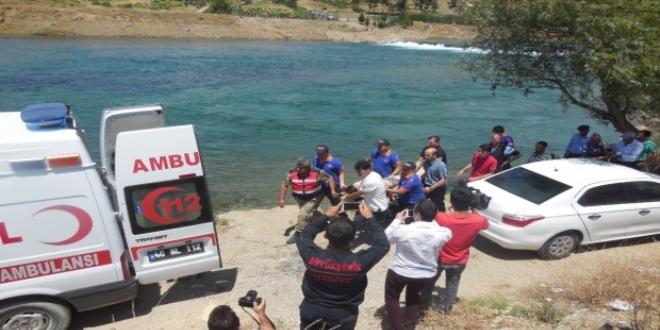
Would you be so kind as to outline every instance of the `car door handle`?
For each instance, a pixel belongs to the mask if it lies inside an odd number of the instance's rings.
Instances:
[[[646,209],[642,209],[644,210],[640,210],[639,213],[641,215],[646,215],[650,213],[650,210]]]
[[[602,216],[600,215],[592,215],[588,217],[588,218],[592,220],[596,220],[600,218]]]

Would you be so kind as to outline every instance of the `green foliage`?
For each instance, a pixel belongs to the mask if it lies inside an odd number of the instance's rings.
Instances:
[[[290,8],[291,8],[295,9],[297,6],[297,0],[272,0],[274,4],[275,3],[278,4],[282,4]]]
[[[341,8],[343,9],[348,8],[354,4],[352,1],[346,0],[315,0],[315,1],[327,4],[332,6],[336,8]],[[328,9],[324,7],[323,11]]]
[[[463,16],[453,15],[447,15],[435,14],[427,12],[420,12],[418,13],[411,13],[409,14],[413,21],[417,21],[429,23],[459,24],[466,25],[470,24],[469,18]]]
[[[555,324],[559,323],[566,315],[568,313],[562,308],[553,300],[547,297],[542,297],[542,300],[540,304],[533,305],[528,311],[528,318],[544,323]]]
[[[400,27],[405,28],[409,27],[413,25],[413,21],[409,14],[403,14],[398,17],[398,23]]]
[[[360,13],[360,15],[358,19],[358,20],[360,24],[364,24],[365,20],[366,20],[364,14],[362,13]]]
[[[101,2],[101,5],[105,7],[111,7],[111,5],[109,1],[110,0],[103,0],[105,1]]]
[[[475,298],[468,301],[468,304],[472,306],[484,307],[489,309],[496,310],[498,314],[502,314],[510,305],[509,301],[504,296],[497,294],[491,294],[491,295]]]
[[[231,0],[211,0],[209,5],[208,12],[211,13],[230,13],[232,8],[232,5]]]
[[[365,26],[367,26],[368,27],[370,23],[370,20],[368,16],[365,21]]]
[[[360,6],[359,4],[353,3],[351,5],[352,10],[357,13],[363,13],[364,11]]]
[[[387,14],[383,14],[383,15],[377,17],[374,23],[378,28],[386,28],[384,27],[388,26],[388,16]]]
[[[293,18],[305,19],[309,19],[310,18],[310,14],[308,10],[305,8],[301,7],[297,7],[294,11],[292,19]]]
[[[469,57],[462,62],[462,66],[476,77],[493,82],[494,87],[502,86],[520,89],[526,93],[538,88],[558,89],[561,93],[561,100],[565,105],[572,104],[585,109],[592,117],[612,123],[618,131],[635,129],[630,120],[656,116],[660,110],[660,26],[660,3],[656,0],[611,0],[591,1],[569,0],[509,0],[482,0],[470,2],[469,6],[461,0],[458,5],[459,9],[475,23],[478,33],[471,45],[487,51]]]
[[[91,4],[94,5],[98,5],[96,6],[100,5],[100,4],[99,0],[91,0]]]

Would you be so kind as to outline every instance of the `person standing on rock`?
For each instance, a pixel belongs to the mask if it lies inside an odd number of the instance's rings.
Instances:
[[[359,306],[364,300],[364,296],[367,285],[367,272],[375,266],[389,251],[389,243],[382,227],[374,217],[372,212],[365,202],[361,202],[359,211],[366,219],[372,242],[371,247],[354,253],[348,248],[355,235],[355,226],[350,219],[337,215],[343,202],[328,208],[325,214],[318,217],[303,229],[296,243],[298,250],[306,269],[301,286],[304,298],[300,306],[300,329],[311,330],[329,329],[344,330],[355,329],[359,312]],[[315,236],[325,230],[324,237],[328,239],[328,245],[325,250],[314,243]]]
[[[323,197],[322,182],[327,182],[333,196],[337,195],[335,191],[333,178],[326,172],[316,168],[312,168],[310,160],[299,158],[296,162],[296,167],[290,170],[280,187],[279,202],[280,209],[285,206],[285,197],[288,187],[291,186],[293,195],[300,209],[298,215],[295,227],[296,233],[285,242],[288,244],[294,244],[300,233],[307,224],[313,219],[314,213],[317,209]]]

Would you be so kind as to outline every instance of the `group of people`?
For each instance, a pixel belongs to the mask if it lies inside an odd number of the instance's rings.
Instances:
[[[651,132],[645,129],[637,132],[628,131],[623,133],[618,141],[612,145],[607,145],[603,143],[601,134],[597,133],[590,134],[590,126],[586,125],[581,125],[577,127],[577,132],[571,138],[566,148],[564,158],[574,158],[583,157],[613,162],[636,169],[649,172],[649,161],[656,159],[656,145],[650,138]]]
[[[306,267],[302,285],[304,299],[300,306],[300,329],[354,329],[367,285],[367,272],[387,254],[391,244],[396,244],[396,251],[386,277],[384,301],[391,329],[415,329],[421,301],[429,302],[437,280],[444,271],[446,279],[445,291],[437,307],[448,314],[455,300],[462,273],[470,256],[469,250],[478,233],[488,227],[488,221],[472,208],[473,194],[467,187],[458,186],[450,194],[451,212],[447,212],[444,201],[448,182],[447,155],[440,145],[439,136],[430,136],[416,161],[401,162],[387,139],[379,139],[367,158],[356,162],[353,168],[361,180],[347,188],[343,163],[331,154],[327,145],[318,145],[312,159],[299,158],[280,186],[279,205],[283,208],[289,186],[299,209],[294,234],[287,240],[287,244],[295,244]],[[647,169],[647,160],[655,156],[655,145],[648,139],[651,134],[647,129],[636,133],[625,132],[617,143],[610,147],[603,144],[601,134],[589,134],[589,126],[582,124],[567,146],[564,157],[586,157],[612,161],[640,169]],[[521,157],[513,138],[499,125],[493,128],[490,143],[480,145],[469,163],[456,174],[460,178],[469,170],[468,181],[479,180],[511,167],[511,163]],[[559,158],[546,151],[548,142],[538,141],[526,162],[536,162]],[[359,209],[352,220],[341,208],[346,201],[360,201]],[[254,304],[264,329],[271,329],[263,306]],[[370,244],[368,248],[353,252],[358,237],[367,237]],[[313,240],[321,231],[329,242],[326,248],[319,247]],[[325,196],[331,204],[324,213],[318,207]],[[405,310],[401,311],[398,300],[405,287]]]
[[[456,187],[449,196],[454,212],[439,212],[433,201],[424,198],[413,205],[411,217],[405,208],[385,225],[373,212],[367,201],[367,197],[360,203],[358,212],[364,220],[364,230],[370,237],[371,244],[368,248],[353,252],[351,243],[355,240],[358,227],[357,222],[341,215],[342,200],[336,205],[328,207],[324,215],[319,216],[302,229],[295,242],[300,256],[306,267],[302,284],[303,300],[300,306],[300,329],[354,329],[359,315],[359,306],[364,300],[364,295],[367,285],[367,274],[388,252],[391,244],[396,244],[396,251],[386,276],[384,299],[388,319],[391,329],[414,329],[417,324],[421,301],[430,302],[435,283],[442,273],[446,273],[446,289],[437,307],[441,311],[449,314],[455,301],[461,276],[469,258],[469,250],[479,231],[488,227],[488,220],[471,208],[473,194],[467,187]],[[326,249],[313,242],[321,231],[328,242]],[[375,173],[363,163],[359,162],[359,172]],[[405,287],[405,307],[403,312],[398,302]]]
[[[345,193],[344,200],[364,199],[381,224],[385,226],[393,219],[395,214],[402,210],[412,208],[419,200],[430,199],[438,210],[445,211],[444,200],[446,192],[447,176],[446,153],[440,146],[440,137],[431,135],[428,139],[428,144],[422,151],[417,163],[410,161],[402,164],[396,152],[390,149],[390,142],[386,139],[378,140],[375,148],[365,160],[358,161],[354,167],[362,181],[353,185],[357,189],[352,193]],[[280,188],[279,207],[285,207],[286,193],[290,187],[294,198],[300,209],[295,227],[295,233],[286,243],[293,244],[306,225],[312,221],[319,206],[325,196],[333,207],[341,201],[341,193],[347,191],[344,168],[340,160],[330,154],[328,146],[320,145],[316,147],[316,155],[310,159],[298,158],[295,167],[288,172]]]
[[[387,139],[378,139],[375,148],[366,159],[357,161],[353,167],[361,181],[352,185],[352,191],[346,188],[344,169],[339,159],[331,155],[326,145],[318,145],[313,159],[297,159],[295,167],[288,172],[280,188],[279,203],[283,208],[288,187],[300,208],[295,227],[296,232],[286,243],[296,245],[306,268],[302,286],[304,299],[300,306],[300,329],[354,329],[367,285],[367,272],[387,254],[392,243],[398,245],[386,279],[385,302],[388,318],[392,329],[415,329],[421,301],[430,302],[435,284],[441,273],[446,272],[446,290],[437,307],[445,313],[449,313],[456,298],[461,275],[469,258],[469,249],[480,230],[489,227],[486,218],[477,214],[471,207],[473,194],[467,187],[457,187],[451,192],[450,200],[453,210],[447,214],[445,204],[448,177],[446,152],[441,148],[439,136],[430,136],[417,161],[401,162]],[[361,201],[353,220],[341,209],[346,201]],[[367,248],[354,252],[356,238],[367,237],[369,244]],[[318,247],[313,241],[321,231],[328,242],[327,248]],[[318,207],[325,196],[331,205],[321,216]],[[406,288],[404,312],[400,310],[399,297]],[[516,151],[506,149],[507,155],[520,156]],[[504,153],[506,148],[502,145],[499,149]]]

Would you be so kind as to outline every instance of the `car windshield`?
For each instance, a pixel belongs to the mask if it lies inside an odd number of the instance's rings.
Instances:
[[[535,204],[540,204],[571,188],[570,186],[521,167],[518,167],[504,172],[485,180],[489,183],[499,188]]]

